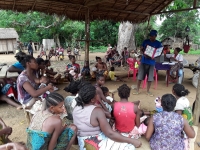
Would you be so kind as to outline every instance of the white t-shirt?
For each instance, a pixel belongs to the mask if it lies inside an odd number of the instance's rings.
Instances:
[[[110,96],[108,96],[105,98],[111,102],[113,101],[113,98]]]
[[[183,60],[183,55],[182,54],[178,54],[176,57],[176,61],[177,60],[180,62],[184,61]],[[171,57],[174,57],[174,55],[173,53]]]
[[[185,97],[181,97],[177,100],[176,105],[174,109],[175,111],[178,110],[183,110],[188,107],[190,106],[189,100]]]

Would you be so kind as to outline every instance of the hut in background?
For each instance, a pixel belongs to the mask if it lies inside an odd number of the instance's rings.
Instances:
[[[169,38],[165,38],[162,42],[163,45],[170,45],[170,48],[175,49],[177,47],[181,48],[182,49],[183,48],[183,44],[184,40],[180,38],[167,37]],[[196,50],[200,49],[199,48],[199,45],[197,44],[193,44],[191,40],[190,42],[190,46],[192,46],[189,48]]]
[[[0,28],[0,53],[5,53],[9,54],[7,53],[11,52],[15,53],[17,41],[19,36],[18,35],[15,29],[13,28]]]

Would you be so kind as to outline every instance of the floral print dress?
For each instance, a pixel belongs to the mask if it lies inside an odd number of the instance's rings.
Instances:
[[[183,131],[184,125],[182,116],[174,112],[170,112],[162,111],[164,112],[156,113],[154,116],[153,114],[154,133],[151,138],[150,141],[150,146],[152,150],[184,150],[184,144]]]

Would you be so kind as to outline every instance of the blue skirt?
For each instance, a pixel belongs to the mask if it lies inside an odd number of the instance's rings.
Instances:
[[[31,150],[48,150],[48,146],[52,135],[47,132],[39,131],[35,130],[31,130],[27,128],[26,133],[27,131],[27,148]],[[61,134],[58,139],[56,147],[55,146],[54,150],[65,150],[69,142],[74,134],[74,131],[72,129],[68,128],[66,128]]]

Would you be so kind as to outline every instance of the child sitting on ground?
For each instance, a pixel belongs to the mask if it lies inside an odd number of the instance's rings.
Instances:
[[[47,76],[48,78],[49,76],[50,81],[54,83],[55,83],[59,82],[57,81],[61,79],[61,74],[58,74],[58,72],[56,72],[51,68],[50,67],[51,65],[50,60],[45,60],[45,73]]]
[[[84,67],[83,68],[81,72],[81,74],[83,77],[83,79],[90,79],[91,77],[89,63],[89,61],[85,61]]]
[[[113,67],[111,67],[109,72],[109,76],[112,81],[122,81],[125,82],[118,76],[116,76],[114,70],[115,72],[115,68]]]
[[[142,112],[139,108],[140,101],[130,102],[129,103],[128,98],[130,97],[130,93],[131,89],[132,88],[128,87],[125,83],[118,88],[118,94],[120,98],[120,100],[119,102],[115,102],[113,106],[113,115],[115,119],[115,124],[113,127],[113,129],[125,136],[128,137],[138,139],[142,133],[143,135],[145,131],[144,130],[138,128],[142,128],[144,127],[139,125],[141,125],[140,120],[141,114],[142,116]],[[142,132],[139,131],[141,130]]]
[[[112,93],[112,98],[109,94],[109,89],[106,87],[101,87],[101,89],[103,93],[107,100],[111,102],[112,104],[114,101],[114,93]],[[107,102],[106,102],[103,101],[103,102],[109,111],[110,113],[112,110],[111,104],[110,106]]]
[[[163,111],[163,109],[161,105],[161,98],[159,97],[158,96],[155,100],[156,108],[156,112],[158,112],[158,113]]]
[[[181,84],[175,84],[172,89],[172,92],[174,96],[175,96],[177,100],[175,108],[174,107],[175,112],[183,116],[183,118],[185,118],[188,122],[191,127],[193,124],[193,120],[192,111],[191,109],[189,100],[184,96],[187,96],[190,92]],[[184,134],[185,150],[188,150],[189,148],[189,140],[185,133]]]

